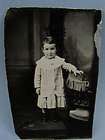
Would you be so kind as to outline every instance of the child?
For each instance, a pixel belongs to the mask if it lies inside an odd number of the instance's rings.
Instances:
[[[77,70],[77,68],[73,65],[69,63],[66,63],[64,59],[56,55],[56,46],[53,42],[51,37],[47,37],[45,41],[44,40],[43,48],[43,52],[44,56],[39,60],[35,63],[37,64],[35,72],[34,85],[36,89],[36,93],[38,94],[38,104],[37,102],[38,107],[42,109],[43,119],[46,120],[48,116],[49,113],[54,120],[54,115],[56,111],[56,109],[63,108],[65,107],[65,103],[64,86],[64,82],[63,78],[62,69],[64,69],[70,72],[73,72],[76,77],[77,72],[79,74],[81,74],[81,71]],[[50,110],[50,114],[49,112]]]

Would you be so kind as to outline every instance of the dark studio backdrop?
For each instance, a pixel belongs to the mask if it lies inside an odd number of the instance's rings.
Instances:
[[[84,135],[82,131],[77,135],[75,129],[71,131],[73,131],[72,137],[87,137],[91,137],[91,133],[93,117],[95,98],[97,84],[98,68],[98,60],[97,51],[94,40],[94,35],[97,29],[97,25],[101,19],[101,12],[96,10],[78,10],[56,9],[52,9],[30,8],[10,8],[7,12],[5,19],[5,54],[6,70],[7,74],[9,95],[10,99],[13,116],[14,122],[15,127],[18,134],[22,137],[29,137],[32,133],[28,130],[29,135],[26,136],[24,131],[22,128],[28,123],[34,121],[35,118],[38,119],[38,115],[37,100],[37,95],[35,94],[34,83],[35,62],[42,56],[41,48],[42,34],[44,32],[48,32],[52,35],[56,42],[57,46],[57,54],[60,56],[65,58],[67,62],[69,62],[73,64],[77,67],[82,70],[86,73],[86,78],[90,83],[89,91],[92,91],[92,95],[90,97],[90,105],[88,108],[91,113],[91,118],[87,126],[88,126],[86,130],[84,130]],[[76,123],[79,124],[76,121],[74,127],[76,127]]]

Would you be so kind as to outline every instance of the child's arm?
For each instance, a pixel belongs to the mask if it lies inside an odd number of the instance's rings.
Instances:
[[[41,76],[41,71],[39,66],[37,64],[35,71],[34,82],[34,86],[36,90],[36,92],[39,96],[40,92],[40,88]]]
[[[64,62],[62,66],[63,66],[63,69],[70,71],[68,72],[73,72],[75,76],[78,74],[83,74],[83,71],[78,70],[75,66],[69,63]]]

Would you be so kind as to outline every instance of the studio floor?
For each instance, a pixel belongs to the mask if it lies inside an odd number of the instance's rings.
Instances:
[[[25,110],[18,113],[20,114],[15,114],[15,121],[14,119],[15,128],[17,135],[22,139],[40,139],[45,138],[49,139],[50,138],[55,139],[55,138],[59,139],[60,138],[65,139],[72,138],[70,139],[79,138],[91,138],[92,131],[91,130],[91,126],[89,121],[83,121],[79,120],[69,117],[68,117],[63,114],[60,116],[59,120],[55,121],[57,122],[51,121],[43,122],[41,119],[41,111],[38,109],[31,111],[27,109],[27,111]]]

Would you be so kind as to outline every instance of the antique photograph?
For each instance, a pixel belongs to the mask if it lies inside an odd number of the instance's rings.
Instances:
[[[94,117],[95,101],[96,96],[97,92],[97,87],[99,67],[99,63],[101,44],[100,30],[102,21],[101,20],[101,11],[94,9],[75,9],[53,8],[9,8],[5,16],[4,29],[5,59],[6,72],[7,76],[8,90],[12,114],[13,118],[14,126],[16,133],[19,137],[23,139],[36,138],[82,138],[91,138],[92,136],[93,121]]]

